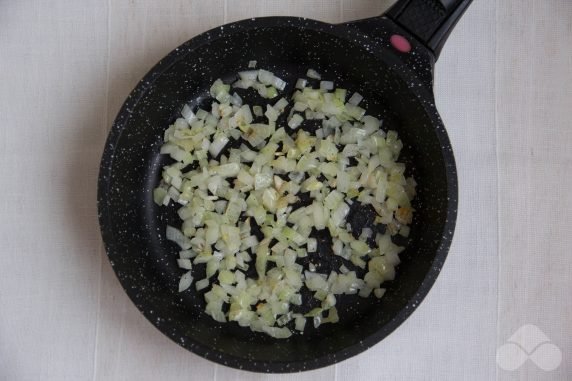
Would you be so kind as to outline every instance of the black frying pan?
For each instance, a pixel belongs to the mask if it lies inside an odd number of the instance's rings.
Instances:
[[[433,284],[447,255],[455,226],[457,203],[457,178],[452,148],[434,104],[432,85],[433,66],[448,35],[472,0],[401,0],[383,16],[340,25],[333,25],[301,18],[277,17],[246,20],[211,30],[183,44],[168,55],[147,74],[129,96],[115,121],[103,154],[98,185],[98,201],[101,230],[111,264],[128,295],[152,324],[181,346],[210,360],[233,367],[262,372],[293,372],[326,366],[355,355],[379,342],[404,321],[420,303]],[[152,189],[157,185],[161,169],[170,159],[158,154],[164,130],[178,116],[183,104],[206,105],[210,85],[217,77],[230,82],[238,71],[245,69],[249,60],[258,60],[258,66],[272,71],[289,82],[286,93],[290,93],[297,78],[303,76],[308,68],[318,69],[324,78],[334,80],[337,86],[362,93],[368,113],[384,118],[384,128],[397,130],[405,146],[402,157],[419,185],[414,206],[417,210],[408,243],[398,267],[396,280],[387,284],[388,291],[382,300],[346,295],[337,299],[341,322],[307,329],[304,335],[295,335],[286,340],[277,340],[231,323],[221,325],[205,314],[203,297],[191,289],[179,295],[177,285],[182,271],[176,266],[177,247],[165,239],[166,223],[178,224],[174,208],[159,208],[153,203]],[[321,273],[339,267],[338,257],[332,256],[327,237],[320,237],[318,258],[313,259]],[[348,217],[353,227],[359,229],[372,223],[372,211],[355,207]],[[246,103],[254,103],[243,94]]]

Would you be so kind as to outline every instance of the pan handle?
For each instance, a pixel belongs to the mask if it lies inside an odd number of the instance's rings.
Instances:
[[[472,1],[473,0],[399,0],[383,15],[388,18],[413,35],[429,49],[434,53],[436,59],[437,59],[449,35]]]

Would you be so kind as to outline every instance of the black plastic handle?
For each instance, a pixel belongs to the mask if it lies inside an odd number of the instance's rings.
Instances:
[[[473,0],[398,0],[384,15],[413,35],[423,43],[433,52],[436,58],[438,57],[446,40],[453,29],[472,1]]]

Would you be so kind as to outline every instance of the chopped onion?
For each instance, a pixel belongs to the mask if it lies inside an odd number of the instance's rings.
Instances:
[[[307,84],[307,80],[305,79],[301,78],[299,79],[298,79],[295,86],[296,88],[301,90],[305,88]]]
[[[193,283],[192,271],[204,272],[204,278],[195,283],[196,292],[205,290],[206,313],[218,322],[235,321],[241,326],[280,339],[290,337],[294,331],[303,333],[308,316],[315,326],[339,321],[336,295],[345,294],[381,298],[385,291],[381,284],[394,278],[402,248],[391,241],[394,234],[409,236],[414,210],[410,203],[415,195],[416,180],[406,176],[405,165],[397,161],[403,146],[395,131],[381,131],[382,122],[359,105],[364,98],[356,92],[346,102],[347,90],[335,87],[332,81],[322,80],[320,74],[310,68],[306,77],[320,81],[318,89],[309,86],[306,79],[298,78],[292,98],[282,97],[276,102],[251,107],[245,104],[239,93],[231,92],[231,86],[218,79],[211,85],[210,94],[214,100],[209,111],[198,108],[195,114],[189,105],[184,105],[179,119],[166,129],[161,154],[169,155],[175,162],[163,168],[160,184],[153,191],[153,201],[158,205],[168,206],[171,200],[181,205],[177,213],[182,222],[181,229],[167,225],[166,238],[179,246],[177,265],[186,272],[179,279],[179,292],[187,290]],[[249,61],[249,69],[239,73],[233,88],[252,89],[266,99],[276,98],[287,84],[273,73],[263,69],[255,70],[256,61]],[[328,275],[316,273],[318,240],[311,236],[315,229],[331,235],[333,252],[343,264]],[[346,219],[354,203],[370,205],[377,214],[374,223],[385,225],[386,234],[375,234],[376,228],[368,226],[355,233]],[[291,306],[306,306],[301,293],[305,287],[321,305],[304,314],[294,313]],[[303,131],[304,120],[322,121],[314,133]],[[266,117],[267,123],[253,123],[254,118]],[[246,277],[252,265],[257,275]],[[302,266],[299,258],[310,257]],[[205,268],[193,266],[205,263]]]
[[[371,228],[363,228],[359,238],[360,241],[367,241],[373,234],[373,232]]]
[[[268,334],[270,336],[275,338],[282,339],[290,337],[292,335],[291,331],[287,328],[279,328],[275,327],[263,326],[262,328],[264,332]]]
[[[317,251],[317,241],[315,238],[311,238],[307,240],[307,248],[308,252],[312,253]]]
[[[333,241],[333,245],[332,249],[334,254],[340,256],[341,256],[343,248],[343,243],[341,240],[335,239]]]
[[[242,104],[242,99],[238,94],[234,93],[233,93],[230,98],[230,103],[236,106],[240,107]]]
[[[207,278],[206,278],[196,282],[195,287],[197,291],[203,290],[203,289],[207,288],[210,284],[210,280]]]
[[[313,321],[314,328],[318,328],[321,324],[322,318],[319,316],[314,316]]]
[[[166,231],[166,238],[178,244],[179,245],[181,249],[186,250],[191,248],[191,243],[190,239],[183,235],[183,233],[179,230],[171,226],[167,226]]]
[[[276,210],[276,207],[278,198],[278,194],[275,189],[271,188],[266,188],[263,193],[262,197],[262,201],[263,205],[266,209],[267,210],[272,212]]]
[[[268,86],[273,84],[274,75],[271,72],[261,69],[259,70],[258,71],[258,80],[263,84]]]
[[[304,273],[305,279],[305,283],[309,290],[313,291],[322,290],[328,290],[328,283],[325,275],[313,272],[307,271]]]
[[[254,115],[258,116],[259,117],[263,115],[263,108],[261,106],[255,105],[257,106],[253,106],[253,111]]]
[[[239,76],[241,80],[248,80],[253,81],[257,80],[258,74],[259,76],[259,71],[257,70],[250,70],[246,71],[243,71],[238,73]]]
[[[225,135],[221,133],[215,135],[214,141],[210,144],[209,148],[209,152],[213,157],[217,157],[224,148],[229,141],[228,137]]]
[[[288,101],[284,98],[282,98],[278,101],[277,101],[273,107],[275,109],[280,113],[283,113],[285,109],[288,105]]]
[[[240,171],[240,165],[237,163],[230,163],[228,164],[220,165],[212,168],[213,173],[219,174],[220,176],[224,178],[229,177],[236,177]]]
[[[274,77],[272,81],[272,85],[279,90],[284,90],[286,86],[286,82],[283,80],[275,76]]]
[[[189,259],[193,258],[198,254],[192,250],[183,250],[179,252],[179,257],[182,259]]]
[[[183,117],[187,122],[190,126],[196,119],[197,121],[197,117],[190,107],[188,105],[184,105],[183,110],[182,108],[181,114]]]
[[[341,226],[345,220],[346,217],[349,212],[350,208],[349,207],[346,203],[342,202],[333,212],[331,216],[331,219],[333,226]]]
[[[278,118],[280,114],[275,108],[269,105],[267,105],[267,110],[264,114],[268,119],[269,122],[275,122]]]
[[[258,190],[267,188],[272,185],[273,179],[271,174],[266,174],[260,173],[255,175],[254,180],[254,187],[257,191]]]
[[[320,89],[326,91],[330,91],[334,89],[334,83],[331,81],[321,81],[320,84]]]
[[[313,69],[308,69],[307,74],[306,74],[308,78],[316,79],[319,80],[321,79],[321,75],[316,71]]]
[[[192,274],[191,276],[191,271],[187,271],[180,279],[178,289],[179,292],[182,292],[186,290],[191,286],[193,279]]]
[[[178,259],[177,262],[179,267],[183,269],[190,270],[192,269],[192,262],[188,259]]]
[[[168,193],[164,188],[159,187],[154,189],[154,202],[158,205],[167,205],[170,200],[170,196],[169,198]]]
[[[348,101],[349,104],[356,106],[363,100],[363,96],[360,94],[356,92],[350,97],[350,98]]]
[[[409,237],[410,231],[410,227],[408,226],[402,226],[399,231],[399,234],[404,237]]]
[[[295,320],[295,329],[302,332],[304,331],[306,323],[306,318],[305,318],[302,316],[298,316]]]
[[[293,129],[296,129],[302,124],[303,120],[302,116],[301,116],[298,114],[294,114],[290,119],[288,122],[288,126]]]

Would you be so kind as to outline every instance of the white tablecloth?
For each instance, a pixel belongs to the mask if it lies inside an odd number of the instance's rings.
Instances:
[[[109,126],[128,93],[151,66],[177,45],[208,29],[230,21],[262,15],[300,15],[334,23],[379,14],[390,2],[378,0],[202,0],[101,0],[0,1],[0,326],[0,380],[237,380],[280,379],[317,380],[505,379],[564,380],[572,377],[572,193],[572,120],[572,1],[563,0],[476,0],[447,43],[437,66],[435,90],[438,105],[455,148],[460,184],[459,217],[452,250],[438,281],[418,310],[395,332],[371,350],[335,366],[293,376],[256,375],[215,365],[178,347],[149,324],[126,297],[106,260],[99,233],[95,200],[99,160]],[[506,361],[497,366],[496,353],[522,325],[528,325],[515,340],[523,349],[531,338],[530,324],[539,328],[553,345],[542,352],[535,344],[526,351],[534,358],[511,372]],[[559,352],[563,358],[551,372],[542,356],[555,360]]]

